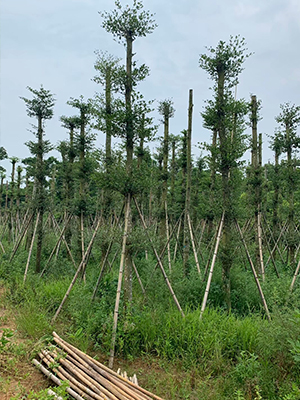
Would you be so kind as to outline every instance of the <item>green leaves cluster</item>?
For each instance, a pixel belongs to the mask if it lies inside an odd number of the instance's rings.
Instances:
[[[133,4],[131,8],[129,5],[122,7],[121,2],[117,0],[115,2],[115,9],[110,12],[101,12],[99,13],[103,19],[102,27],[108,32],[110,32],[117,40],[125,45],[127,39],[134,41],[137,37],[141,37],[153,32],[157,25],[153,19],[153,15],[148,11],[143,10],[143,4],[141,1],[133,0]]]

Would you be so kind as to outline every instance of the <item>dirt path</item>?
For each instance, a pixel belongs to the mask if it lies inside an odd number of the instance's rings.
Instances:
[[[44,389],[50,385],[49,381],[31,364],[30,356],[30,352],[32,348],[32,344],[29,339],[22,338],[17,329],[15,314],[14,310],[9,308],[5,299],[5,288],[0,285],[0,400],[8,400],[12,398],[20,399],[25,399],[27,394],[32,390],[37,391]],[[4,345],[3,340],[5,336],[10,341]]]

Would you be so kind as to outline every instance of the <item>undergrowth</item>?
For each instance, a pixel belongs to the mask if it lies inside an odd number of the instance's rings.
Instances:
[[[205,286],[196,269],[192,268],[189,277],[184,277],[179,265],[175,265],[169,276],[173,287],[185,314],[184,319],[174,305],[159,270],[154,268],[155,262],[149,257],[135,260],[147,294],[144,299],[141,290],[135,278],[132,305],[125,308],[121,300],[116,345],[116,355],[129,363],[142,359],[158,360],[164,367],[164,384],[169,388],[167,394],[158,381],[161,377],[149,373],[145,383],[169,399],[181,398],[210,399],[299,399],[300,375],[300,313],[298,306],[300,298],[299,285],[295,287],[293,294],[289,294],[290,274],[282,269],[280,280],[271,270],[262,286],[272,317],[272,322],[267,321],[252,274],[242,265],[236,266],[232,278],[232,314],[226,313],[221,288],[221,269],[216,267],[209,295],[208,306],[200,321],[200,308]],[[70,284],[74,272],[69,265],[67,274],[59,258],[55,264],[42,279],[29,271],[27,282],[23,284],[22,257],[21,253],[11,267],[5,259],[0,268],[0,278],[4,279],[8,289],[8,298],[17,310],[18,330],[35,341],[49,336],[54,329],[68,340],[85,351],[100,351],[102,355],[109,355],[112,330],[112,318],[117,280],[117,267],[106,274],[100,284],[95,301],[90,301],[99,272],[93,262],[88,266],[86,282],[79,279],[73,289],[56,323],[51,325],[51,320]],[[168,368],[186,377],[184,382],[177,382],[176,373],[168,373]]]

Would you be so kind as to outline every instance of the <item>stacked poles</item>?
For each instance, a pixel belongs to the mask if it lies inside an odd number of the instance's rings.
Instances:
[[[63,340],[53,331],[54,340],[57,345],[49,350],[42,350],[39,354],[41,362],[35,359],[33,362],[40,370],[57,384],[60,385],[62,381],[68,381],[70,386],[67,390],[69,394],[77,400],[85,399],[90,400],[163,400],[158,396],[150,392],[125,378]]]

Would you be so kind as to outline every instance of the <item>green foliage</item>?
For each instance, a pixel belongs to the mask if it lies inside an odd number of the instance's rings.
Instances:
[[[122,9],[121,1],[115,0],[115,9],[110,12],[102,12],[100,14],[103,19],[102,25],[105,30],[111,33],[121,42],[128,39],[134,40],[138,37],[145,36],[153,31],[157,25],[156,24],[153,19],[153,15],[148,11],[143,10],[143,5],[142,1],[133,0],[132,8],[128,5]]]
[[[1,335],[0,342],[0,353],[4,351],[7,346],[10,342],[10,338],[12,338],[14,334],[14,333],[11,329],[5,328],[4,328]]]
[[[238,83],[238,76],[243,70],[244,61],[251,55],[251,53],[245,54],[247,50],[245,40],[239,36],[231,36],[229,42],[220,41],[216,48],[208,47],[206,48],[209,54],[201,54],[199,61],[199,66],[203,69],[208,72],[212,79],[216,80],[220,72],[223,72],[227,86],[231,88]]]
[[[69,386],[68,382],[63,381],[61,385],[58,387],[52,388],[48,388],[37,392],[33,390],[30,391],[28,395],[26,395],[26,399],[31,400],[53,400],[59,398],[63,399],[61,400],[65,400],[69,399],[68,392],[67,394],[67,389]],[[22,395],[18,395],[14,397],[11,397],[11,400],[23,400],[24,397]]]
[[[33,99],[28,99],[24,97],[20,97],[25,103],[27,107],[27,113],[29,117],[34,117],[44,119],[51,119],[53,116],[53,109],[55,102],[54,96],[49,92],[51,91],[44,89],[42,85],[39,90],[32,89],[31,87],[26,87],[33,95]]]

